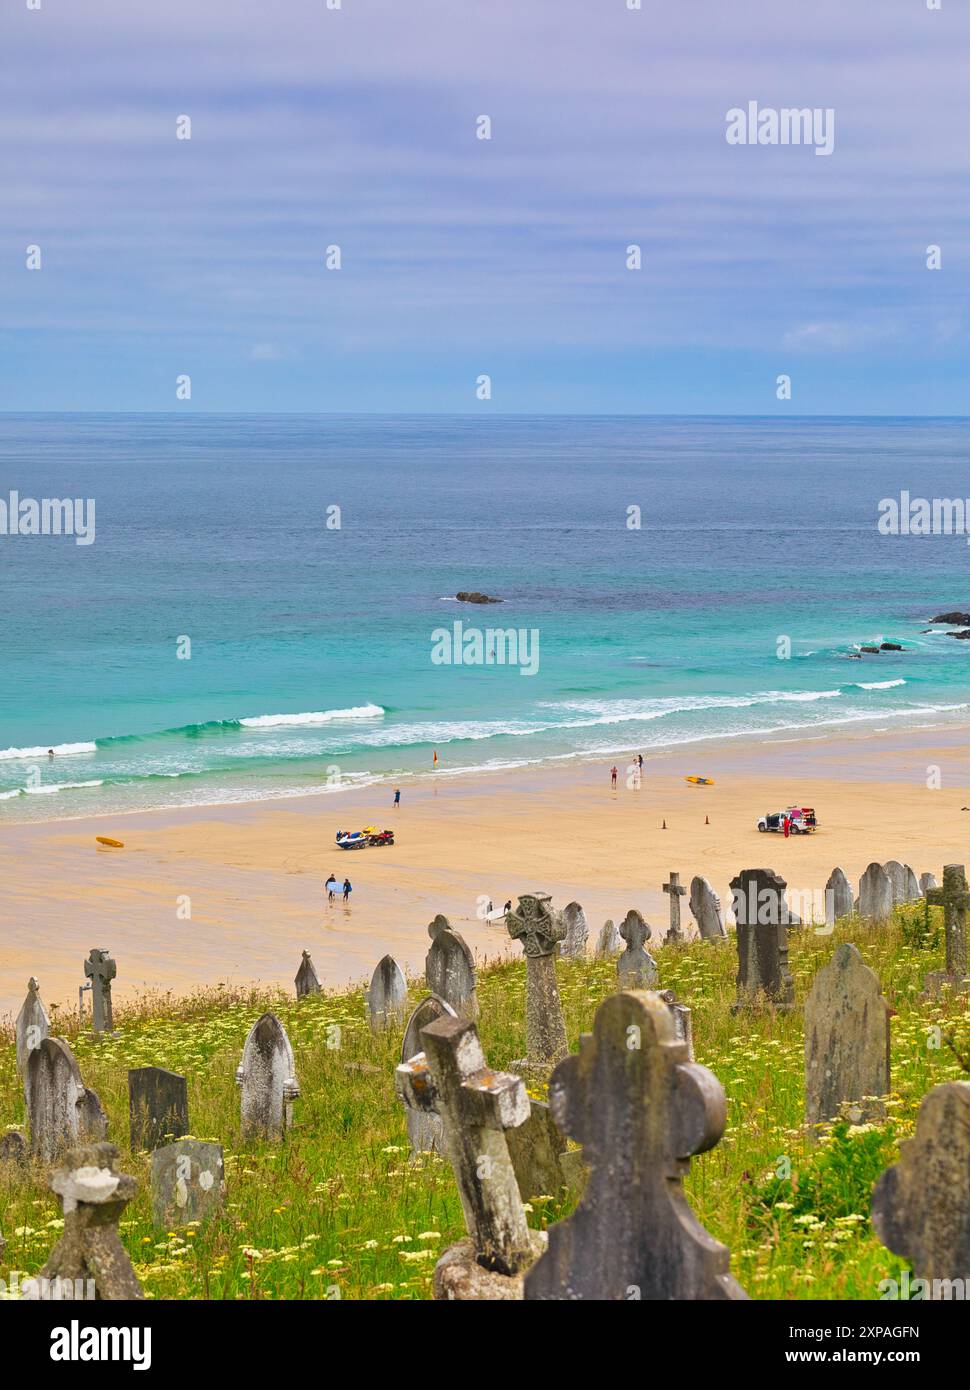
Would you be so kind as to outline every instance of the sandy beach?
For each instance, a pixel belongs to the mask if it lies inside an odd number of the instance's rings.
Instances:
[[[5,922],[0,950],[0,1017],[17,1011],[31,973],[39,978],[44,999],[75,1010],[84,957],[93,946],[109,947],[119,964],[114,996],[123,1001],[151,988],[183,993],[219,982],[291,985],[303,949],[309,949],[325,986],[365,979],[384,952],[391,952],[407,971],[420,972],[427,947],[427,925],[435,913],[444,912],[482,959],[515,950],[501,924],[480,920],[481,907],[533,890],[549,891],[559,907],[574,899],[584,904],[593,936],[608,916],[618,921],[634,906],[653,924],[656,946],[669,917],[661,886],[673,868],[687,885],[695,873],[708,877],[728,909],[730,879],[743,867],[766,864],[800,892],[821,891],[832,867],[841,864],[854,884],[869,861],[899,858],[921,872],[967,857],[962,807],[970,805],[970,730],[950,729],[796,741],[699,745],[648,758],[639,790],[627,787],[627,761],[618,757],[618,790],[610,790],[609,762],[577,761],[485,774],[415,778],[403,782],[403,806],[394,812],[387,784],[331,796],[10,827],[0,838]],[[815,805],[821,829],[811,838],[758,834],[757,816],[793,803]],[[333,847],[336,828],[371,822],[396,829],[395,847],[347,853]],[[351,904],[327,906],[323,885],[330,871],[353,882]],[[124,850],[101,849],[94,840],[101,833],[124,840]],[[684,782],[687,772],[714,777],[715,785],[701,789]]]

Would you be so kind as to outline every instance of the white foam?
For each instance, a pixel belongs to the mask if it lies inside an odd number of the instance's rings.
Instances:
[[[863,682],[855,683],[858,688],[867,690],[886,689],[901,686],[906,684],[905,680],[901,678],[879,682]]]
[[[42,747],[20,748],[12,747],[5,750],[0,750],[0,760],[20,760],[29,761],[40,758],[47,758],[49,747]],[[58,756],[68,756],[96,752],[96,744],[91,742],[54,745],[52,751]]]
[[[239,725],[249,728],[263,728],[293,726],[311,727],[325,725],[338,720],[370,719],[382,717],[385,712],[382,706],[372,704],[355,707],[303,713],[263,715],[239,719]]]

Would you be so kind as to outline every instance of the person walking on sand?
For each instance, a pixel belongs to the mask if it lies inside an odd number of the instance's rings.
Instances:
[[[335,894],[338,888],[338,883],[332,871],[325,885],[328,896],[328,902],[331,903],[335,900]]]
[[[614,765],[611,770],[611,785],[614,790],[617,784],[618,768]]]
[[[398,808],[401,803],[401,793],[400,789],[395,789],[394,796],[393,804],[394,808]]]
[[[638,754],[637,759],[638,769],[642,774],[643,759],[642,754]]]
[[[349,902],[350,895],[353,890],[349,878],[345,878],[343,885],[343,900],[345,904]]]

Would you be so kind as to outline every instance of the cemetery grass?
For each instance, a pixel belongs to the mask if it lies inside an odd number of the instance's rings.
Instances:
[[[101,1097],[120,1156],[119,1168],[136,1176],[140,1188],[122,1218],[121,1233],[147,1297],[158,1299],[421,1299],[430,1297],[434,1261],[465,1229],[449,1165],[435,1155],[409,1163],[404,1112],[392,1085],[404,1027],[372,1036],[361,989],[313,995],[299,1001],[276,993],[241,993],[222,986],[183,1000],[152,996],[116,1014],[116,1036],[96,1039],[54,1015],[51,1031],[71,1041],[85,1080]],[[693,1160],[685,1192],[702,1223],[731,1249],[731,1271],[754,1299],[871,1300],[905,1265],[878,1243],[868,1222],[871,1187],[913,1128],[919,1102],[932,1085],[969,1076],[970,1016],[964,999],[918,1002],[925,972],[942,967],[942,909],[898,908],[893,924],[877,929],[846,918],[829,937],[804,930],[790,934],[790,962],[798,1000],[793,1012],[731,1015],[736,959],[733,943],[666,946],[657,951],[662,983],[692,1008],[697,1061],[711,1068],[728,1093],[728,1131],[716,1149]],[[805,1134],[802,1005],[814,975],[840,941],[853,941],[876,973],[892,1009],[892,1092],[885,1123],[832,1126],[815,1143]],[[148,1155],[128,1152],[127,1069],[148,1064],[186,1074],[193,1136],[225,1145],[227,1196],[224,1213],[207,1224],[159,1231],[152,1226]],[[291,1132],[282,1143],[242,1142],[235,1071],[249,1027],[267,1007],[278,1013],[292,1040],[302,1092]],[[37,1274],[59,1234],[61,1215],[41,1165],[0,1167],[0,1229],[7,1240],[0,1276]],[[525,1052],[525,967],[519,960],[479,971],[480,1032],[490,1064],[500,1069]],[[615,962],[586,960],[556,962],[571,1047],[590,1028],[597,1004],[615,989]],[[11,1033],[0,1044],[0,1125],[24,1125],[23,1102]],[[531,1203],[530,1223],[541,1228],[568,1213],[573,1203],[550,1194]],[[412,1005],[426,992],[412,981]]]

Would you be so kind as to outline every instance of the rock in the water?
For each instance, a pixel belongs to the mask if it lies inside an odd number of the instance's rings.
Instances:
[[[941,623],[947,625],[954,625],[961,626],[966,624],[970,624],[970,613],[958,611],[951,611],[930,619],[931,623]]]
[[[500,598],[488,595],[477,591],[458,591],[455,597],[458,601],[477,604],[495,604],[504,601]]]

